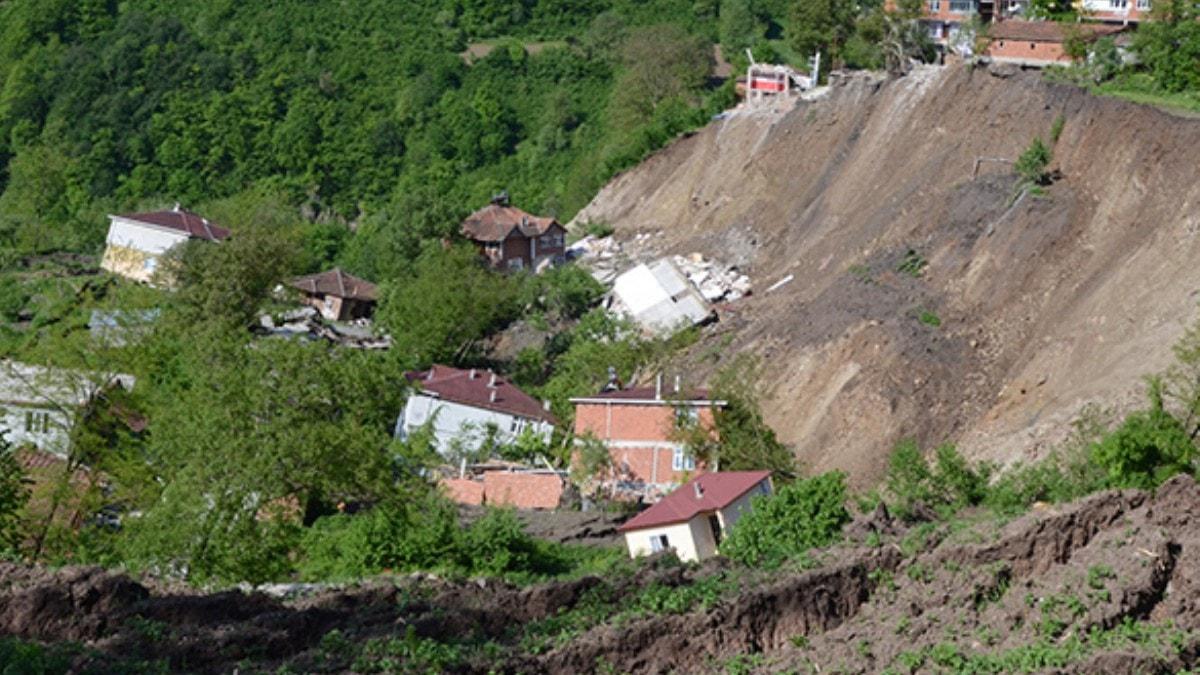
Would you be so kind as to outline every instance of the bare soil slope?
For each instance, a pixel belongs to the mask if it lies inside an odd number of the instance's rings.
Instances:
[[[1170,363],[1170,347],[1196,317],[1200,272],[1200,122],[1046,83],[1037,74],[962,66],[925,69],[893,82],[859,75],[834,85],[828,95],[783,112],[734,112],[615,179],[576,219],[611,223],[623,240],[650,231],[655,253],[699,253],[743,266],[755,280],[757,296],[730,306],[686,365],[702,378],[735,352],[754,352],[766,360],[767,420],[813,470],[847,469],[860,485],[878,476],[887,452],[898,438],[913,436],[927,443],[956,440],[970,456],[1008,461],[1034,456],[1059,439],[1087,401],[1126,409],[1141,402],[1142,377]],[[973,179],[976,157],[1016,158],[1036,135],[1048,140],[1055,118],[1066,120],[1050,167],[1059,177],[1043,196],[1014,199],[1016,178],[1008,164],[984,163]],[[917,277],[899,270],[908,255],[922,271]],[[770,294],[762,291],[788,274],[795,279]]]

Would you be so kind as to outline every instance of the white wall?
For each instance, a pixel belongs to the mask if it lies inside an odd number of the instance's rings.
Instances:
[[[651,537],[666,535],[668,539],[668,544],[682,561],[699,561],[716,555],[717,547],[712,537],[711,530],[708,520],[709,513],[702,513],[683,523],[677,523],[631,531],[625,533],[626,543],[631,557],[649,555],[654,552],[651,543]]]
[[[107,244],[135,249],[151,255],[161,255],[174,246],[188,240],[188,234],[155,227],[118,217],[112,217],[109,232],[106,240]]]
[[[68,449],[67,428],[70,422],[67,415],[52,407],[41,407],[25,404],[0,403],[0,432],[6,431],[5,438],[14,447],[33,445],[40,449],[63,457]],[[42,431],[42,415],[46,420],[46,431]]]
[[[461,439],[465,447],[473,448],[486,437],[488,424],[496,425],[496,440],[501,443],[513,442],[525,428],[532,428],[536,434],[548,441],[552,432],[552,426],[546,422],[526,419],[503,413],[443,400],[423,393],[411,395],[399,417],[395,435],[402,440],[427,423],[436,414],[433,429],[438,452],[445,454],[449,452],[455,439]],[[514,421],[519,423],[514,432]]]

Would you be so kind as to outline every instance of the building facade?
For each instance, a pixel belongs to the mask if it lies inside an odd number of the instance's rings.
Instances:
[[[996,62],[1036,67],[1072,63],[1072,57],[1067,54],[1068,30],[1075,31],[1079,37],[1089,43],[1106,36],[1114,36],[1126,29],[1124,25],[1092,23],[1063,25],[1057,22],[1014,20],[997,22],[992,26],[986,54]]]
[[[213,224],[203,217],[183,209],[177,203],[172,210],[109,216],[110,226],[106,240],[106,247],[101,263],[101,268],[114,274],[145,283],[151,282],[154,278],[163,255],[180,244],[192,239],[219,241],[228,238],[229,231]]]
[[[409,397],[397,420],[395,435],[402,441],[429,424],[437,450],[449,459],[456,449],[471,450],[488,441],[500,445],[512,443],[527,431],[548,442],[556,423],[547,403],[540,402],[526,394],[507,380],[489,371],[474,369],[460,369],[435,364],[427,371],[407,373],[407,377],[416,389]]]
[[[70,435],[77,415],[111,387],[120,386],[130,390],[134,382],[133,376],[116,374],[108,375],[56,369],[4,360],[0,365],[0,432],[13,447],[33,447],[59,457],[66,456],[70,447]]]
[[[656,504],[634,517],[619,528],[624,535],[630,556],[634,558],[672,549],[682,561],[700,561],[718,554],[720,544],[741,518],[750,511],[755,497],[770,495],[773,491],[769,471],[749,471],[745,472],[717,472],[702,475],[681,486]]]
[[[705,429],[714,429],[714,409],[726,405],[723,401],[711,400],[705,390],[663,392],[661,386],[605,391],[594,396],[571,399],[575,407],[575,435],[577,439],[594,438],[607,446],[618,478],[657,487],[676,485],[705,469],[689,455],[686,445],[680,440],[679,429],[685,425],[698,424]]]

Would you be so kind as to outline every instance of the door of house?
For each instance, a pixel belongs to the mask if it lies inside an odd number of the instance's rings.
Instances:
[[[722,530],[720,520],[716,514],[712,514],[708,518],[712,533],[714,544],[720,545],[722,538]]]

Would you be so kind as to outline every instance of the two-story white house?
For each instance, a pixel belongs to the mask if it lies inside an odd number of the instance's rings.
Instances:
[[[435,364],[427,371],[411,372],[405,375],[415,387],[397,421],[394,435],[401,440],[430,423],[437,450],[447,457],[456,446],[466,449],[475,449],[486,439],[491,438],[497,444],[511,443],[528,430],[548,442],[556,422],[547,402],[540,402],[522,391],[510,382],[490,371],[475,369],[461,369]]]
[[[106,247],[101,263],[102,269],[139,282],[150,282],[158,268],[160,258],[174,247],[191,239],[218,241],[228,238],[231,232],[209,222],[206,218],[181,208],[178,203],[171,210],[117,215],[109,215],[110,226],[106,241]]]
[[[65,456],[69,448],[71,430],[79,414],[106,391],[117,385],[131,390],[135,378],[130,375],[93,373],[56,369],[9,361],[0,361],[0,433],[5,434],[5,439],[14,447],[33,446],[57,456]]]

